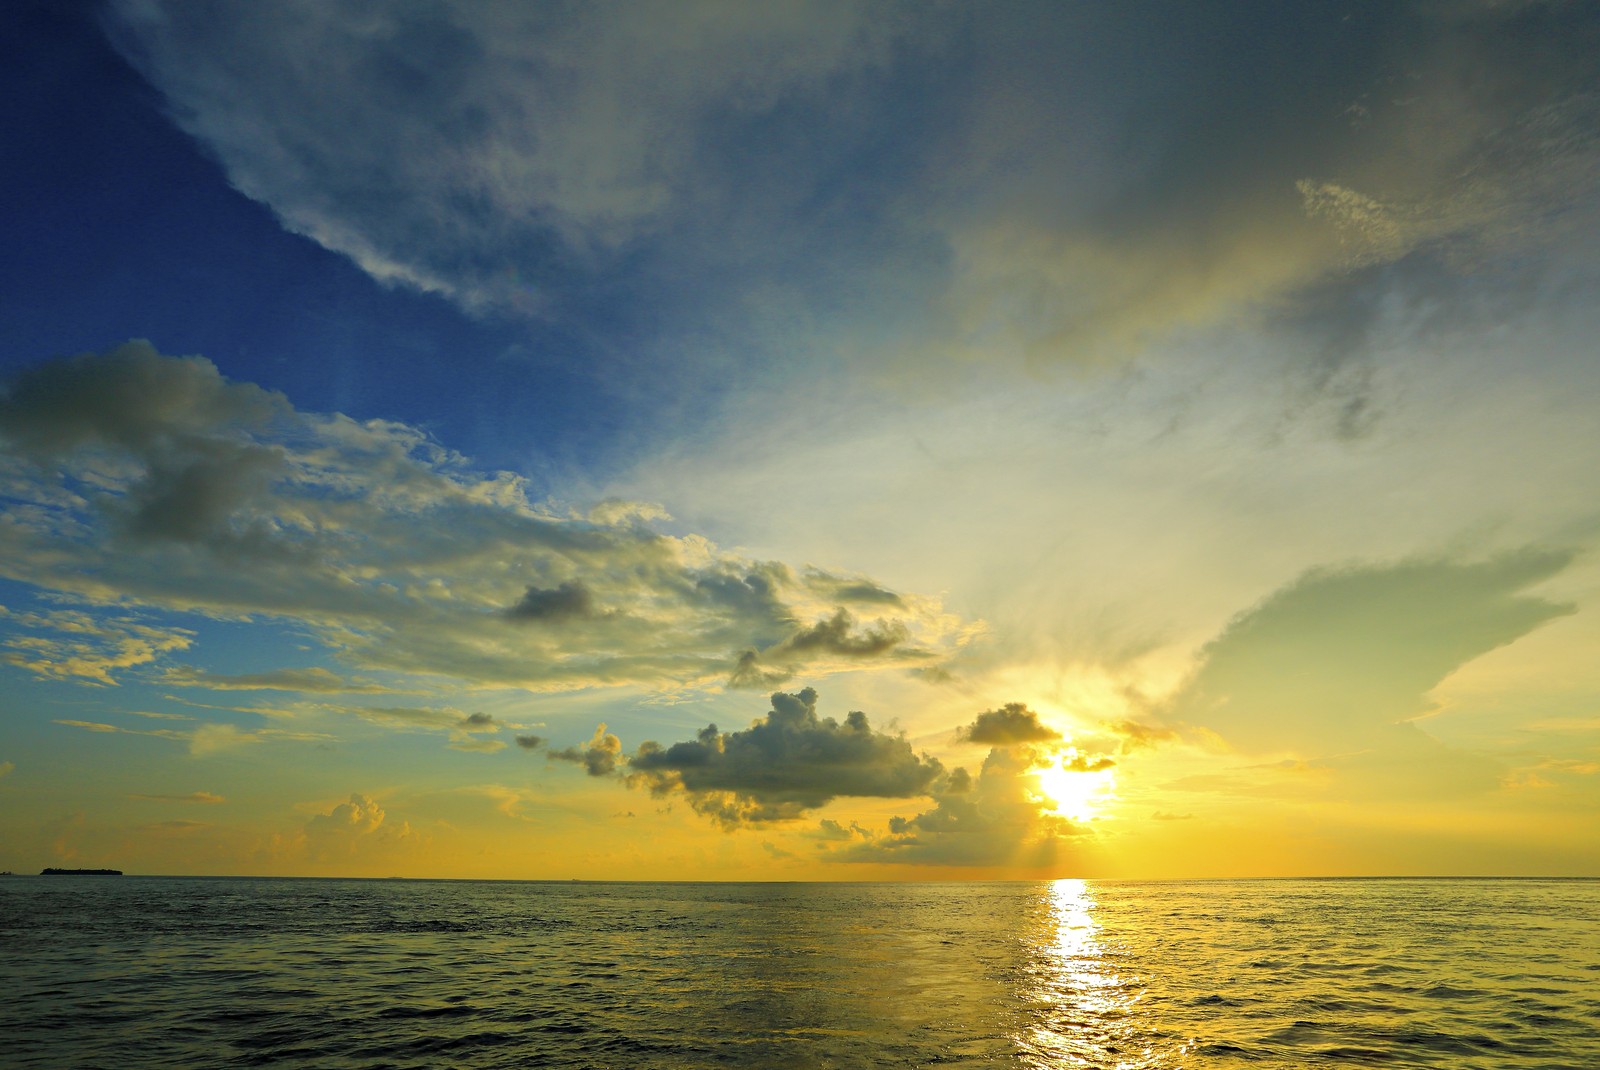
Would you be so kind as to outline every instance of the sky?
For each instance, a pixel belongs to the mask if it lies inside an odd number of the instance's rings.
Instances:
[[[1577,1],[947,3],[691,0],[570,5],[342,0],[23,2],[1,15],[0,206],[0,868],[105,867],[148,873],[676,880],[1155,878],[1387,874],[1600,875],[1600,13]]]

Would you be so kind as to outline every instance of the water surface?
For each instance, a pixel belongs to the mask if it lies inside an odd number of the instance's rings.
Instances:
[[[19,877],[0,880],[0,1064],[10,1067],[954,1067],[1277,1068],[1302,1066],[1600,1068],[1600,881],[1436,880],[875,884],[670,884],[316,880],[312,879]]]

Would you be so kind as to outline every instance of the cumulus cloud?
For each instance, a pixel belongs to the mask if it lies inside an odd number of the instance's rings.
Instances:
[[[1207,728],[1243,751],[1295,751],[1305,755],[1325,755],[1398,738],[1385,730],[1431,711],[1428,692],[1459,666],[1574,610],[1524,591],[1563,570],[1574,557],[1567,551],[1528,550],[1476,563],[1428,560],[1310,572],[1237,617],[1202,650],[1198,670],[1163,708],[1166,718]]]
[[[873,731],[864,713],[851,711],[843,723],[816,715],[817,692],[809,687],[797,693],[773,693],[770,713],[742,731],[722,732],[712,723],[693,739],[664,747],[650,740],[642,744],[630,760],[629,784],[646,788],[659,797],[682,793],[696,811],[731,829],[746,824],[794,819],[838,797],[904,798],[924,794],[944,770],[936,758],[915,753],[904,736]]]
[[[1046,742],[1060,740],[1061,733],[1040,722],[1037,713],[1022,703],[1008,703],[1000,708],[980,713],[972,724],[959,730],[958,739],[968,742],[997,745]]]
[[[558,760],[582,764],[589,776],[600,777],[612,775],[622,759],[622,750],[620,739],[606,730],[606,725],[601,723],[588,743],[581,747],[571,747],[558,751],[549,751],[549,757]]]
[[[1087,834],[1088,829],[1043,808],[1037,778],[1038,756],[1027,746],[992,747],[976,779],[965,776],[945,789],[933,791],[935,806],[909,818],[893,817],[886,833],[847,845],[828,857],[847,862],[880,862],[958,866],[1048,866],[1062,859],[1072,838]]]
[[[387,814],[383,808],[369,796],[353,792],[347,801],[334,806],[329,812],[316,814],[307,821],[303,830],[306,852],[314,860],[335,859],[353,854],[376,840],[389,844],[409,838],[412,833],[408,822],[386,823]]]
[[[138,341],[108,352],[46,362],[19,374],[0,397],[0,467],[16,505],[0,521],[0,573],[72,598],[236,618],[271,617],[308,629],[350,667],[547,690],[613,685],[716,686],[752,659],[762,673],[828,672],[929,662],[961,642],[956,622],[928,598],[854,599],[846,610],[833,575],[739,557],[697,536],[662,535],[638,512],[612,508],[586,517],[538,505],[516,475],[475,473],[464,460],[405,425],[297,412],[281,395],[225,379],[203,358],[171,358]],[[118,669],[145,665],[192,643],[191,632],[88,609],[11,617],[28,627],[64,635],[15,637],[7,657],[37,673],[110,682]],[[329,691],[376,689],[315,668],[216,679],[178,667],[172,681]],[[181,473],[202,471],[199,483],[226,483],[227,494],[196,491]]]
[[[515,735],[515,741],[520,748],[531,750],[536,750],[546,746],[549,741],[546,737],[531,735]]]

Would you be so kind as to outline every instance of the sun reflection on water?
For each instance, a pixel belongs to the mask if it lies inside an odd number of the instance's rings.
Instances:
[[[1151,1070],[1176,1066],[1185,1046],[1158,1032],[1141,1006],[1146,993],[1141,979],[1122,968],[1120,949],[1106,938],[1097,919],[1094,891],[1084,879],[1057,880],[1048,888],[1030,964],[1024,996],[1034,1012],[1018,1041],[1025,1065],[1038,1068],[1115,1068],[1119,1070]]]

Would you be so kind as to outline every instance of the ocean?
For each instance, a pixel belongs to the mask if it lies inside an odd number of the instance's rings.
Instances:
[[[1600,881],[1457,879],[865,884],[655,884],[231,878],[6,877],[0,880],[0,1066],[11,1067],[757,1068],[954,1067],[1089,1068],[1471,1067],[1588,1070],[1600,1066]]]

